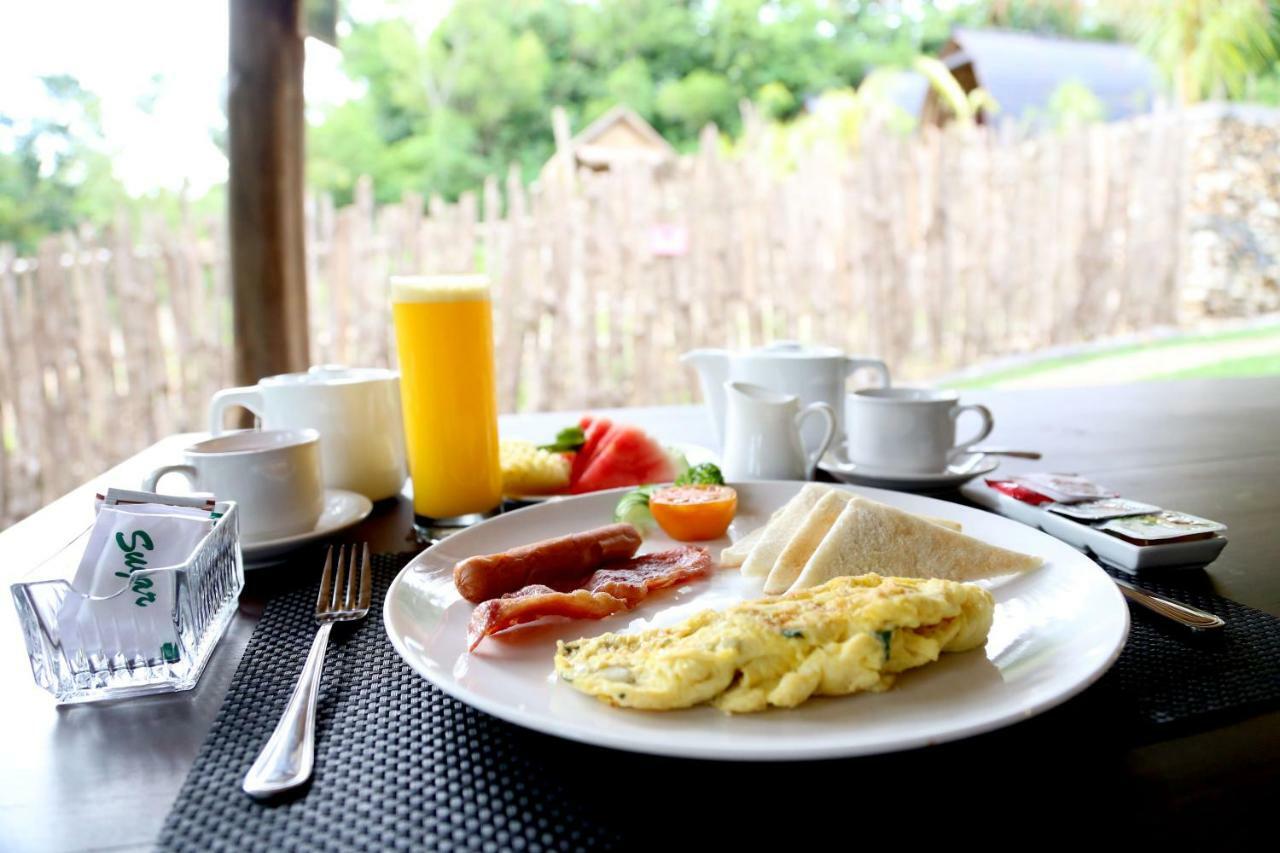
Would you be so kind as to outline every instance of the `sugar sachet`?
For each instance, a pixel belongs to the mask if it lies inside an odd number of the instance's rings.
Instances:
[[[90,658],[154,661],[175,660],[179,652],[175,623],[175,579],[172,573],[153,574],[149,571],[183,564],[211,531],[216,519],[210,511],[157,504],[103,505],[97,517],[68,595],[58,612],[58,626],[64,647],[83,650]]]

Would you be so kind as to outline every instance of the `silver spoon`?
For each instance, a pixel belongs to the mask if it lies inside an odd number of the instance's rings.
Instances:
[[[996,447],[975,447],[968,449],[968,452],[989,455],[1013,457],[1034,460],[1038,460],[1042,458],[1042,453],[1035,451],[1020,450]]]

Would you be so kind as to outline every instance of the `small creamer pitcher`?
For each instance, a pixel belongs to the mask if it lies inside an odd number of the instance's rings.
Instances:
[[[729,481],[780,479],[785,480],[807,480],[812,478],[816,465],[830,445],[835,434],[837,419],[831,406],[823,402],[812,403],[802,408],[797,397],[745,382],[731,381],[724,384],[726,401],[723,458],[723,473]],[[801,424],[815,414],[825,421],[824,433],[816,449],[807,453],[801,439]]]

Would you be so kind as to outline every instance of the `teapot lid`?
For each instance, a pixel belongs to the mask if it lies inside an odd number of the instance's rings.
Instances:
[[[751,357],[766,358],[801,359],[843,357],[843,351],[834,347],[819,345],[809,345],[793,340],[779,340],[746,351],[744,354]]]

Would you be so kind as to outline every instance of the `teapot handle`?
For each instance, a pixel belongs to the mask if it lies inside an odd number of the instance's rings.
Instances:
[[[808,454],[806,459],[805,480],[812,480],[818,463],[829,448],[835,435],[836,429],[836,417],[833,408],[825,402],[815,402],[804,407],[797,414],[794,421],[798,432],[802,428],[803,421],[811,414],[821,414],[826,422],[826,427],[822,438],[818,445],[817,449]]]
[[[210,405],[210,432],[214,437],[224,433],[224,412],[235,405],[245,408],[260,420],[264,418],[265,407],[262,393],[256,385],[219,390],[213,395]]]
[[[891,381],[889,370],[884,361],[872,358],[854,357],[846,357],[846,378],[857,370],[867,368],[874,370],[879,375],[880,381],[878,387],[890,387]]]

